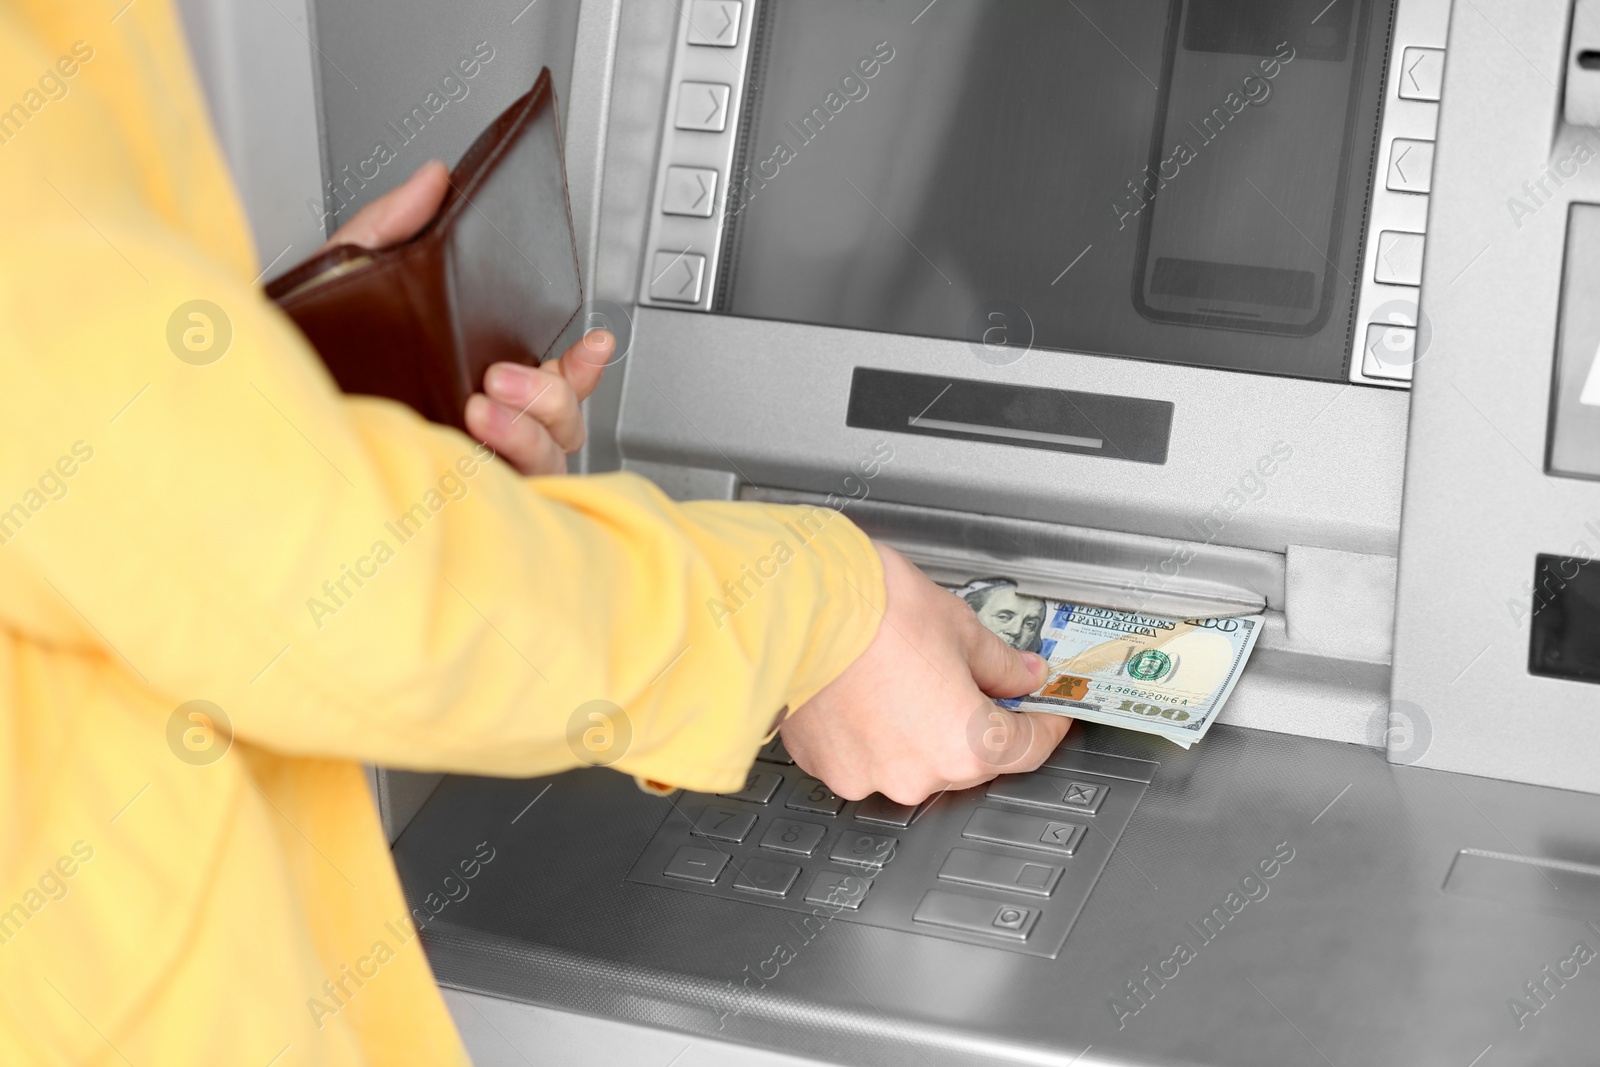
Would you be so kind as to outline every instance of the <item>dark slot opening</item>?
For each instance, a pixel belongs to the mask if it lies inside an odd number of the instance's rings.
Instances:
[[[1151,281],[1151,290],[1158,294],[1208,300],[1218,300],[1303,309],[1311,307],[1315,293],[1315,278],[1310,272],[1284,269],[1163,257],[1157,259]]]
[[[1578,57],[1578,63],[1581,69],[1588,70],[1593,70],[1600,69],[1600,51],[1594,50],[1586,50],[1581,52]]]

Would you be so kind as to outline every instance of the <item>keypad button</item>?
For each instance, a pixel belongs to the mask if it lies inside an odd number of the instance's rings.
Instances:
[[[1363,370],[1368,376],[1410,380],[1415,359],[1416,328],[1409,325],[1372,323],[1367,326],[1363,360]]]
[[[811,856],[825,836],[828,829],[819,825],[788,819],[776,819],[769,826],[759,842],[760,847],[804,856]]]
[[[663,872],[666,877],[714,885],[729,859],[727,855],[714,849],[686,846],[678,849]]]
[[[1433,163],[1435,143],[1430,140],[1395,138],[1391,144],[1386,186],[1389,190],[1412,193],[1428,193],[1431,188],[1431,174]]]
[[[912,818],[916,810],[916,806],[897,803],[882,795],[875,793],[861,801],[855,813],[855,818],[861,821],[903,828],[909,826]]]
[[[786,800],[786,807],[795,810],[827,815],[838,815],[845,801],[835,794],[819,781],[812,778],[801,778]]]
[[[1096,814],[1110,787],[1101,784],[1037,774],[1001,776],[989,785],[986,795],[991,798],[1090,815]]]
[[[757,894],[775,897],[786,896],[800,875],[801,869],[798,865],[758,858],[744,860],[733,883],[734,888]]]
[[[836,862],[872,866],[882,866],[891,858],[898,839],[893,837],[846,830],[830,850],[829,858]]]
[[[951,851],[938,873],[941,880],[1044,897],[1050,896],[1063,872],[1063,867],[964,848],[956,848]]]
[[[1406,47],[1402,55],[1398,94],[1402,99],[1437,102],[1441,100],[1443,70],[1445,55],[1445,49],[1420,47]]]
[[[760,750],[757,758],[764,761],[788,765],[793,765],[794,761],[784,748],[781,737],[775,737]]]
[[[688,43],[695,46],[734,47],[738,42],[742,4],[736,0],[692,0],[689,13]]]
[[[768,804],[783,782],[783,776],[780,772],[758,769],[750,771],[743,789],[737,792],[718,795],[733,799],[759,804]]]
[[[701,301],[706,259],[704,255],[688,252],[676,252],[661,250],[654,254],[649,292],[653,300],[693,304]]]
[[[855,910],[859,908],[870,886],[869,882],[863,876],[832,871],[821,871],[814,877],[805,895],[805,902]]]
[[[1374,275],[1374,280],[1379,283],[1420,286],[1425,237],[1423,233],[1383,230],[1379,236]]]
[[[1051,852],[1065,856],[1073,855],[1086,831],[1082,824],[980,807],[972,815],[962,833],[965,838]]]
[[[679,129],[707,132],[723,132],[727,124],[727,112],[731,89],[727,84],[685,81],[679,87],[677,106],[675,114],[675,127]]]
[[[1026,941],[1040,913],[1039,909],[1006,902],[973,897],[939,890],[930,890],[924,896],[913,915],[914,922],[939,926],[1016,941]]]
[[[670,166],[667,171],[663,193],[662,211],[667,214],[709,218],[714,212],[718,173],[715,169],[675,166]]]
[[[696,836],[739,843],[745,840],[757,821],[756,814],[718,806],[707,806],[696,821],[691,833]]]

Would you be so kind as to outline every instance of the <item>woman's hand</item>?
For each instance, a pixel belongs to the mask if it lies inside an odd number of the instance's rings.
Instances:
[[[781,728],[786,749],[798,765],[845,799],[859,799],[876,791],[899,803],[916,804],[939,790],[968,788],[1007,773],[1031,771],[1039,766],[1059,743],[1073,720],[1052,714],[1012,712],[998,707],[991,699],[1027,695],[1045,682],[1048,664],[1038,654],[1018,652],[988,630],[961,599],[938,587],[895,551],[880,545],[887,596],[883,620],[867,650],[842,674],[787,719]]]
[[[468,430],[524,475],[566,474],[567,456],[583,446],[585,430],[580,404],[594,390],[616,345],[610,332],[595,329],[565,351],[560,360],[535,368],[513,363],[491,365],[485,376],[485,392],[469,397],[464,414]],[[403,184],[368,203],[330,237],[324,248],[345,243],[374,250],[410,240],[434,217],[449,187],[449,171],[436,159],[425,163]]]

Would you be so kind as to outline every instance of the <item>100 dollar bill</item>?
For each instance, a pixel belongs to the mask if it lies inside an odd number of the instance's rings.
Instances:
[[[1044,655],[1049,664],[1048,682],[1033,695],[997,702],[1012,709],[1053,713],[1162,736],[1186,748],[1205,735],[1235,685],[1254,646],[1264,620],[1260,615],[1226,618],[1182,619],[1074,605],[1020,594],[1009,581],[976,582],[955,591],[973,606],[985,625],[1015,647]]]

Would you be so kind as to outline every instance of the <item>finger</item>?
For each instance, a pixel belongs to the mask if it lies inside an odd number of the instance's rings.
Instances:
[[[515,469],[524,476],[559,474],[566,471],[565,453],[538,422],[528,419],[515,419],[516,412],[482,394],[474,394],[468,401],[465,411],[466,427],[474,437],[492,448]]]
[[[350,243],[368,249],[377,249],[412,238],[436,214],[449,186],[449,172],[441,161],[431,160],[424,164],[401,185],[368,203],[332,235],[324,247]]]
[[[1045,683],[1048,671],[1045,659],[1033,652],[1019,652],[988,630],[973,615],[966,629],[966,653],[973,680],[987,696],[999,698],[1016,697],[1031,693]]]
[[[1021,714],[1031,721],[1032,735],[1028,748],[1016,761],[1014,765],[1004,769],[1009,773],[1019,773],[1035,770],[1049,757],[1068,732],[1074,720],[1068,717],[1043,712],[1025,712]]]
[[[608,330],[591,330],[570,347],[549,369],[561,374],[572,387],[580,401],[587,398],[597,385],[615,350],[615,339]]]
[[[516,421],[532,420],[540,424],[566,453],[577,451],[583,444],[585,432],[579,401],[574,389],[563,377],[551,370],[529,367],[513,363],[499,363],[491,366],[485,374],[485,391],[490,398],[510,408]]]

